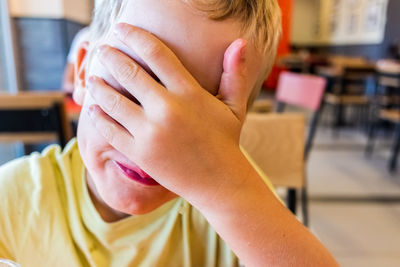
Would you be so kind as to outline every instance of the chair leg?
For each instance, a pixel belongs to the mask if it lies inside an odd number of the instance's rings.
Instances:
[[[376,127],[375,123],[372,123],[369,128],[368,132],[368,136],[367,145],[365,151],[365,155],[366,157],[370,157],[372,154],[374,149],[375,141]]]
[[[60,104],[56,104],[53,108],[56,114],[56,118],[55,123],[56,123],[56,127],[58,138],[59,145],[63,148],[65,147],[68,141],[66,135],[65,136],[64,122],[61,120],[62,116],[62,107]]]
[[[309,219],[308,202],[308,192],[306,184],[302,189],[301,196],[301,203],[303,219],[303,223],[307,228],[309,225]]]
[[[296,198],[297,193],[295,189],[288,189],[287,196],[287,206],[290,211],[294,214],[296,214],[297,199]]]
[[[305,146],[304,157],[305,161],[307,161],[307,159],[311,151],[313,142],[315,136],[316,130],[319,120],[320,114],[320,110],[319,110],[315,112],[314,113],[312,117],[308,135],[307,138]]]
[[[364,106],[362,114],[363,127],[363,131],[366,132],[368,128],[369,122],[368,124],[369,120],[369,108],[371,108],[367,105],[368,106]]]
[[[367,123],[368,106],[364,105],[361,105],[359,109],[359,113],[360,127],[361,132],[365,132],[365,130],[368,124]]]
[[[392,173],[396,171],[397,165],[397,159],[400,147],[400,124],[396,124],[396,127],[394,140],[394,144],[391,156],[389,163],[389,171]]]
[[[341,103],[334,105],[334,115],[333,132],[333,136],[334,138],[338,138],[340,133],[340,126],[341,128],[344,124],[344,117],[343,119],[344,113],[344,108],[342,104]]]

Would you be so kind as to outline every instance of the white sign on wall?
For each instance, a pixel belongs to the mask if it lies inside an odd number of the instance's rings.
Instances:
[[[292,44],[337,45],[362,44],[378,44],[383,43],[386,23],[388,0],[295,0],[295,13],[293,21],[292,34]],[[309,19],[310,16],[316,19]]]
[[[9,0],[0,0],[0,41],[1,39],[0,48],[0,91],[6,91],[14,93],[18,91],[19,83],[17,76],[16,60],[14,44],[13,39],[13,34],[12,30],[10,17],[9,12]]]
[[[69,19],[83,24],[90,23],[93,4],[93,0],[11,0],[10,5],[11,15],[14,17],[27,17],[56,19],[63,18]]]

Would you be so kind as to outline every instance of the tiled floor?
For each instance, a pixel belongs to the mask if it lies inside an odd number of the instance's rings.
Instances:
[[[391,176],[386,170],[387,160],[391,143],[389,139],[379,143],[373,156],[368,159],[364,156],[365,136],[356,131],[344,131],[338,139],[333,138],[330,130],[320,128],[315,141],[315,146],[310,158],[308,168],[310,203],[310,213],[311,229],[315,233],[334,255],[342,266],[354,267],[383,266],[387,267],[400,266],[400,173]]]

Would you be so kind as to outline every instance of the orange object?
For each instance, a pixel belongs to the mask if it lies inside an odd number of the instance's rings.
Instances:
[[[79,116],[79,115],[81,111],[82,107],[75,103],[75,101],[71,98],[66,98],[65,101],[65,105],[66,111],[69,116]]]
[[[290,53],[290,42],[291,24],[292,20],[293,2],[295,0],[277,0],[280,6],[282,11],[282,31],[283,31],[281,40],[278,46],[277,57],[285,55]],[[285,69],[274,66],[272,70],[270,75],[267,80],[264,84],[264,87],[270,89],[275,89],[278,81],[279,74]]]
[[[281,8],[282,12],[282,26],[283,34],[280,42],[278,48],[278,55],[285,55],[289,53],[290,51],[290,38],[291,28],[293,9],[293,0],[278,0],[278,2]]]

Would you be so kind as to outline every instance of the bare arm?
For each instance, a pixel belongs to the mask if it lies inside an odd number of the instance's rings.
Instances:
[[[231,155],[231,159],[235,164],[231,172],[226,172],[230,180],[236,175],[236,181],[242,181],[236,184],[229,183],[218,193],[218,197],[209,203],[201,203],[197,206],[213,227],[228,244],[246,266],[338,266],[337,262],[322,244],[290,213],[275,197],[243,155],[239,151],[236,156]]]

